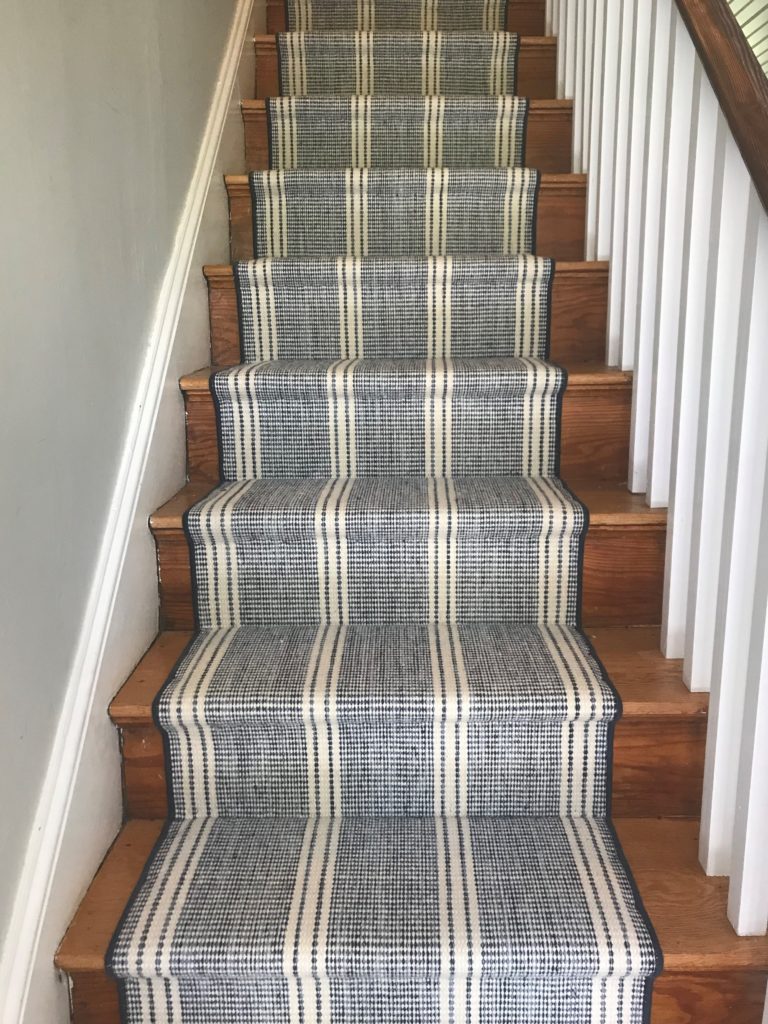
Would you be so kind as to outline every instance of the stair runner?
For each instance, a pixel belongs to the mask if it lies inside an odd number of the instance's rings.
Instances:
[[[277,100],[270,105],[273,171],[252,175],[255,260],[235,265],[243,365],[213,374],[223,483],[186,515],[198,631],[156,700],[155,717],[165,737],[171,816],[111,945],[108,958],[128,1024],[638,1024],[649,1014],[651,985],[662,959],[609,820],[611,740],[620,700],[579,627],[581,560],[587,512],[557,476],[564,371],[547,361],[552,261],[532,255],[537,173],[517,168],[524,146],[525,106],[489,98],[513,87],[516,41],[502,33],[506,4],[487,0],[368,0],[288,0],[289,25],[301,31],[280,37],[283,93],[412,91],[411,97]],[[437,103],[420,94],[445,91],[486,95]],[[412,32],[380,36],[368,30],[406,27]],[[449,153],[457,154],[455,170],[439,167]]]

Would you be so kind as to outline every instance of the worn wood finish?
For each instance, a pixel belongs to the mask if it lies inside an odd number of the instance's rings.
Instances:
[[[631,374],[599,365],[579,367],[570,374],[563,404],[561,439],[561,470],[563,474],[618,483],[625,479],[628,460],[632,389]],[[181,378],[181,388],[185,398],[188,478],[191,482],[219,481],[220,452],[215,410],[210,384],[212,369],[207,368]]]
[[[768,212],[768,80],[726,0],[676,0],[677,6],[686,25],[764,206]]]
[[[543,175],[539,194],[536,219],[536,249],[538,254],[564,261],[584,260],[587,176],[567,174],[563,175]],[[229,198],[230,220],[230,247],[232,260],[252,259],[253,255],[253,227],[252,206],[249,182],[247,176],[226,176],[225,181]]]
[[[544,0],[509,0],[507,12],[507,30],[529,35],[543,35],[545,31],[546,12]],[[267,0],[267,31],[273,33],[286,30],[287,24],[285,4],[284,0]]]
[[[707,700],[705,696],[690,693],[682,682],[681,663],[665,661],[659,650],[660,636],[656,628],[605,628],[594,632],[592,639],[598,653],[621,695],[625,715],[617,728],[614,759],[613,813],[617,816],[696,816],[700,807]],[[186,631],[160,634],[109,707],[111,718],[121,731],[125,808],[128,818],[160,818],[167,814],[165,762],[161,736],[152,719],[151,706],[192,634]],[[659,760],[666,766],[663,778],[657,777]]]
[[[551,358],[556,363],[572,368],[584,363],[604,361],[607,328],[608,264],[604,262],[580,263],[559,263],[556,268],[552,291]],[[205,266],[204,273],[208,282],[212,362],[221,367],[240,363],[239,331],[235,290],[231,266]]]
[[[517,77],[517,93],[530,99],[556,99],[557,42],[555,38],[544,36],[522,36],[520,43]],[[275,35],[257,35],[254,40],[256,56],[255,97],[262,99],[280,94],[277,47]]]
[[[533,100],[530,106],[527,125],[525,165],[539,169],[542,173],[566,174],[572,171],[572,142],[573,102],[569,100]],[[243,101],[242,108],[245,142],[246,166],[249,170],[265,170],[270,168],[270,151],[265,99]]]
[[[644,901],[656,927],[665,957],[665,969],[655,986],[651,1024],[760,1024],[768,967],[768,938],[737,938],[726,919],[727,880],[705,877],[697,861],[697,824],[693,822],[636,818],[617,821],[617,830]],[[119,1024],[115,986],[104,977],[104,954],[125,905],[163,825],[156,821],[128,821],[124,827],[90,887],[57,953],[56,964],[72,978],[75,1010],[74,1024]]]
[[[666,527],[666,511],[648,508],[642,498],[614,485],[600,486],[591,481],[574,489],[589,510],[591,523],[585,546],[583,590],[584,621],[590,625],[650,625],[660,623]],[[212,488],[209,483],[188,485],[152,516],[150,521],[157,548],[160,589],[160,623],[163,630],[181,630],[194,628],[189,550],[182,524],[183,513]]]

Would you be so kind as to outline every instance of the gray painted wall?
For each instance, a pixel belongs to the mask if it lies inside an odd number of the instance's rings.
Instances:
[[[0,942],[4,933],[84,613],[157,296],[192,173],[236,0],[5,0],[0,39],[0,543]]]

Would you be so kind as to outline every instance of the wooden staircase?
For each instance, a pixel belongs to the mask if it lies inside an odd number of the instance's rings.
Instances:
[[[562,424],[562,475],[589,508],[591,524],[585,549],[583,608],[585,628],[621,695],[625,712],[614,737],[613,808],[618,833],[665,952],[665,969],[655,988],[652,1024],[759,1024],[768,974],[768,941],[738,939],[726,921],[726,882],[705,877],[697,862],[697,820],[701,798],[707,699],[684,688],[680,663],[663,660],[659,648],[667,515],[626,490],[631,403],[631,375],[604,366],[609,265],[583,262],[586,177],[569,174],[572,106],[555,99],[556,40],[536,36],[544,26],[544,0],[510,3],[510,28],[527,33],[520,50],[519,93],[533,97],[529,123],[529,162],[544,171],[539,208],[538,253],[559,259],[553,287],[551,357],[570,371]],[[181,380],[186,409],[189,484],[150,518],[157,549],[161,633],[111,704],[110,713],[121,743],[126,823],[82,903],[58,952],[56,965],[70,976],[74,1024],[118,1024],[117,988],[104,972],[106,946],[158,835],[167,811],[163,740],[152,718],[152,703],[194,629],[189,551],[183,528],[183,513],[219,481],[219,451],[208,367]],[[209,287],[212,367],[239,363],[237,309],[231,268],[209,266],[204,269]],[[252,252],[250,197],[245,177],[228,177],[232,259],[248,258]],[[267,125],[263,98],[243,105],[244,143],[250,168],[268,167]],[[256,95],[262,98],[278,92],[275,38],[265,35],[255,40],[257,60]],[[268,28],[281,29],[282,0],[268,0]]]

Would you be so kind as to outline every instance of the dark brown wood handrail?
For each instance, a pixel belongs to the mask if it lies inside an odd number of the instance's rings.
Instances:
[[[678,8],[692,38],[764,207],[768,212],[768,81],[755,55],[747,42],[735,17],[725,0],[676,0]]]

